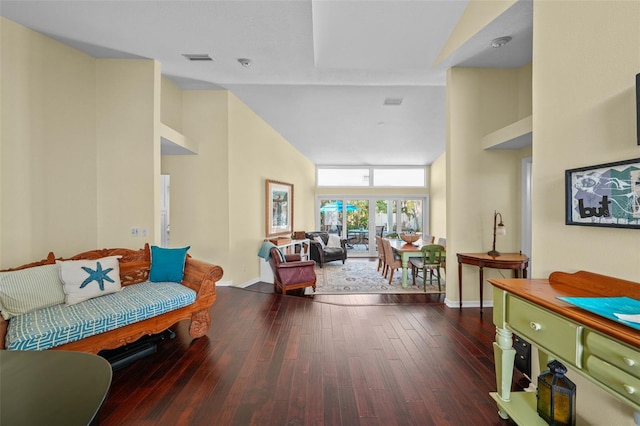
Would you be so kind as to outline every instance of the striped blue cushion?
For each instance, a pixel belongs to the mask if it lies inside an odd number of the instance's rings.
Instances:
[[[8,319],[37,309],[64,303],[65,294],[58,273],[58,265],[51,264],[14,271],[0,272],[0,310],[3,317]]]
[[[11,350],[43,350],[75,341],[168,312],[191,304],[195,301],[196,293],[187,287],[175,283],[157,282],[146,282],[124,287],[122,291],[95,298],[70,306],[62,304],[40,309],[14,317],[10,320],[7,332],[6,347]]]

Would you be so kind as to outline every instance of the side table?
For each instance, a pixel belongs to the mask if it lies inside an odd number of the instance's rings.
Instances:
[[[522,278],[527,278],[527,271],[529,259],[527,256],[520,253],[504,253],[497,256],[492,256],[486,253],[457,253],[458,263],[459,287],[460,308],[462,308],[462,264],[477,266],[479,271],[480,312],[482,313],[483,303],[483,268],[506,269],[513,269],[514,278],[518,278],[521,270],[522,272]]]

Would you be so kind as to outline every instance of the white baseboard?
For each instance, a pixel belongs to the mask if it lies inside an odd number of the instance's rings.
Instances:
[[[216,284],[217,287],[229,286],[233,286],[233,281],[231,280],[227,280],[223,281],[217,281]]]
[[[244,288],[245,288],[258,282],[260,282],[260,280],[259,278],[255,278],[240,284],[235,287]]]
[[[462,306],[464,308],[480,308],[480,301],[463,301]],[[460,304],[459,300],[451,300],[445,297],[445,305],[450,308],[459,308]],[[484,309],[484,307],[493,307],[493,301],[484,301],[482,305]]]

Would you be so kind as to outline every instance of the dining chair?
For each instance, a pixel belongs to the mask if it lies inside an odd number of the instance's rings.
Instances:
[[[385,261],[384,250],[382,244],[382,239],[381,237],[376,235],[376,248],[378,252],[378,262],[377,271],[381,271],[382,268],[382,272],[384,275],[385,267]]]
[[[423,244],[433,244],[434,242],[435,237],[431,235],[422,235],[422,240]]]
[[[427,270],[429,273],[429,282],[430,286],[432,283],[434,271],[437,273],[438,290],[441,291],[441,273],[440,269],[442,263],[445,258],[445,249],[442,245],[436,244],[430,244],[421,247],[422,257],[414,257],[409,260],[411,267],[413,278],[413,284],[416,285],[416,278],[421,270],[425,291],[426,293]]]
[[[390,271],[389,285],[391,284],[393,277],[394,271],[402,267],[402,262],[399,256],[395,253],[394,253],[389,240],[385,238],[382,238],[382,244],[384,249],[385,263],[386,272],[383,274],[386,279],[386,273]]]

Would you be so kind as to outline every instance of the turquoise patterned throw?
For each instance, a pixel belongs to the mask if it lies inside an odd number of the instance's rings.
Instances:
[[[596,314],[636,329],[640,329],[640,324],[636,322],[625,321],[617,317],[615,314],[632,315],[640,314],[640,301],[627,297],[556,297],[559,299],[583,309]]]

